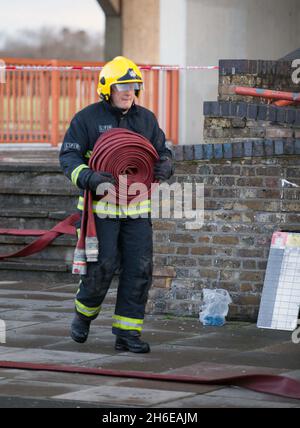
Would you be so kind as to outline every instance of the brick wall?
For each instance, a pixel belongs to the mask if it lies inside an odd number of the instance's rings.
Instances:
[[[218,101],[241,101],[252,102],[252,97],[247,98],[235,95],[233,91],[233,86],[243,86],[256,87],[281,91],[299,92],[299,86],[292,82],[292,73],[296,70],[292,66],[292,61],[277,61],[255,60],[220,60],[219,65],[220,69],[219,74],[219,92]],[[262,99],[261,103],[266,103]]]
[[[177,162],[175,181],[203,182],[205,186],[205,223],[201,230],[191,231],[185,230],[184,221],[172,220],[154,220],[155,277],[148,308],[153,313],[171,313],[177,315],[198,315],[203,288],[223,288],[229,291],[233,299],[229,315],[230,319],[256,320],[262,290],[272,233],[277,230],[299,230],[300,216],[299,203],[300,193],[298,188],[282,188],[282,178],[300,185],[300,158],[294,155],[273,155],[264,158],[260,156],[220,159],[212,158],[208,160],[186,161]],[[200,146],[193,146],[193,152],[197,151]],[[180,158],[184,153],[184,147],[175,150],[181,149]]]
[[[299,90],[291,81],[292,70],[290,62],[258,61],[220,61],[219,90],[219,101],[204,103],[205,123],[205,144],[176,147],[175,153],[177,164],[175,182],[203,182],[205,187],[205,221],[202,229],[191,231],[185,230],[184,221],[174,220],[154,221],[155,255],[154,259],[156,268],[154,282],[147,310],[156,313],[172,313],[178,315],[198,315],[203,288],[224,288],[230,292],[233,302],[230,308],[229,318],[256,321],[264,279],[272,234],[277,230],[300,231],[300,192],[298,187],[283,187],[283,179],[300,186],[300,110],[296,108],[278,108],[267,105],[265,100],[233,95],[232,85],[260,87],[268,89],[291,91]]]
[[[274,140],[300,138],[300,110],[299,105],[288,107],[278,107],[270,104],[270,100],[261,98],[236,95],[234,90],[235,86],[244,86],[292,92],[299,92],[299,85],[293,84],[292,75],[295,70],[292,66],[292,61],[274,61],[220,60],[218,101],[204,103],[204,114],[205,118],[204,131],[204,137],[212,142],[219,142],[250,139],[261,139]]]

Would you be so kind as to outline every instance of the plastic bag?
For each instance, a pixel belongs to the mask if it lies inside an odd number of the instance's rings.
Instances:
[[[217,326],[221,326],[225,324],[225,317],[227,316],[229,308],[229,304],[233,301],[232,300],[227,290],[221,289],[203,289],[203,304],[199,316],[200,322],[204,325]]]

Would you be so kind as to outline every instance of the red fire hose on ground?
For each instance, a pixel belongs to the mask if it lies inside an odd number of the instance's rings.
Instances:
[[[300,399],[300,382],[286,377],[280,376],[258,374],[235,376],[229,376],[211,379],[178,375],[160,374],[130,371],[96,369],[72,366],[63,366],[29,363],[0,361],[0,368],[54,372],[59,372],[133,378],[139,379],[211,385],[235,385],[259,392],[278,395],[285,397]],[[89,164],[90,168],[96,171],[102,171],[111,172],[117,179],[126,173],[129,177],[127,184],[128,188],[133,182],[143,182],[149,189],[153,181],[153,164],[159,158],[152,145],[142,137],[130,131],[117,129],[108,132],[97,142]],[[47,247],[54,239],[63,234],[77,235],[74,225],[80,218],[80,214],[73,214],[58,224],[49,231],[41,230],[0,229],[0,234],[4,234],[24,236],[39,236],[39,238],[18,252],[0,256],[0,260],[12,257],[25,257],[36,253]],[[91,192],[85,192],[84,212],[82,218],[81,239],[76,247],[85,252],[85,236],[96,238],[96,232],[93,213],[92,196]],[[149,192],[142,194],[141,199],[149,198]],[[115,196],[118,200],[121,196],[118,192]]]
[[[0,361],[0,368],[23,370],[41,371],[61,373],[68,373],[103,376],[149,380],[205,385],[232,385],[252,390],[257,392],[270,394],[300,400],[300,382],[283,376],[258,374],[254,374],[235,376],[226,376],[219,378],[203,378],[194,376],[162,374],[134,371],[124,371],[105,369],[100,369],[72,366],[65,366],[42,364],[15,362]]]
[[[41,251],[51,244],[50,243],[58,237],[64,234],[76,235],[76,229],[74,224],[80,220],[80,214],[75,213],[68,217],[64,220],[59,223],[49,231],[43,230],[34,230],[26,229],[28,230],[12,229],[0,229],[0,234],[3,235],[26,236],[41,236],[39,238],[22,249],[14,253],[8,254],[4,254],[0,255],[0,260],[15,257],[24,257],[32,255]]]

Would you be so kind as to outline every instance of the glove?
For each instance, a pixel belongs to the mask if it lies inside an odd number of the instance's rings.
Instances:
[[[115,180],[112,174],[105,172],[93,172],[93,173],[89,179],[88,182],[88,187],[90,190],[95,192],[100,184],[107,183],[115,184]]]
[[[161,180],[163,181],[167,180],[173,175],[174,171],[173,164],[171,159],[167,157],[163,157],[155,164],[154,169],[154,175],[155,179]]]

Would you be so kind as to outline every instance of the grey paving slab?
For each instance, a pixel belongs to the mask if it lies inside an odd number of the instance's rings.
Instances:
[[[6,344],[0,344],[0,357],[3,361],[2,355],[5,354],[15,352],[19,352],[23,351],[23,348],[13,347],[6,346]]]
[[[29,321],[21,321],[11,320],[7,320],[5,316],[2,316],[2,320],[4,320],[6,325],[7,336],[8,335],[9,335],[10,330],[16,330],[27,327],[36,326],[40,324],[39,322]]]
[[[228,399],[232,399],[233,401],[236,399],[240,399],[254,401],[264,402],[264,401],[276,403],[287,403],[294,406],[300,407],[300,400],[293,399],[281,397],[269,394],[265,394],[261,393],[236,387],[227,387],[208,393],[206,397],[222,397]]]
[[[52,350],[52,351],[41,349],[31,348],[33,349],[26,349],[21,352],[10,352],[1,354],[1,360],[12,361],[39,363],[55,363],[76,364],[90,360],[104,358],[108,356],[104,354],[102,355],[91,354],[89,353],[77,353],[58,351]]]
[[[56,336],[61,338],[64,337],[68,339],[69,337],[70,326],[67,322],[57,321],[56,322],[44,323],[39,323],[23,327],[18,328],[17,333],[21,336],[27,334],[31,335],[44,336]]]
[[[16,378],[22,373],[26,373],[26,371],[17,370],[9,369],[0,369],[0,373],[1,379],[7,380],[11,379],[15,379]],[[1,357],[1,353],[0,356],[0,360],[2,360]]]
[[[79,351],[85,350],[96,352],[101,352],[105,351],[110,353],[114,347],[115,341],[115,336],[112,334],[110,325],[105,327],[101,326],[92,325],[90,335],[87,342],[83,344],[78,344],[72,341],[69,337],[69,323],[67,323],[63,330],[66,335],[65,340],[59,342],[55,345],[57,349],[71,351]],[[143,340],[148,341],[152,346],[166,344],[175,337],[177,337],[177,333],[168,332],[166,333],[162,332],[161,334],[157,333],[153,333],[145,332],[143,335]],[[53,324],[47,330],[51,329],[55,326]],[[48,348],[53,349],[52,343]]]
[[[254,325],[246,322],[228,322],[222,327],[208,327],[201,324],[197,318],[192,318],[170,317],[162,315],[159,316],[155,315],[148,315],[145,319],[145,326],[149,329],[167,331],[175,331],[189,334],[200,335],[204,334],[205,335],[212,333],[227,332],[234,332],[245,329],[250,326],[250,327]]]
[[[244,329],[241,331],[236,332],[228,331],[212,332],[198,336],[194,336],[190,338],[186,337],[182,340],[180,338],[169,342],[176,345],[200,347],[215,349],[227,349],[244,351],[263,348],[278,343],[278,340],[287,340],[289,336],[286,332],[277,332],[277,334],[265,334],[260,330],[255,331]]]
[[[192,342],[193,333],[186,333],[178,331],[178,332],[171,331],[149,330],[146,326],[143,335],[143,340],[148,341],[153,345],[157,345],[167,343],[175,346],[178,344],[184,346],[189,346],[189,338]],[[209,335],[203,335],[203,341],[205,337],[209,337]],[[196,345],[191,344],[192,347]]]
[[[54,293],[57,292],[61,293],[61,292],[69,294],[75,295],[78,289],[79,281],[73,283],[57,284],[53,284],[49,286],[49,285],[45,287],[46,290],[50,290]]]
[[[55,345],[59,340],[63,340],[63,337],[52,336],[34,335],[24,333],[20,334],[17,329],[17,331],[8,331],[6,337],[6,345],[13,347],[20,347],[24,349],[31,348],[44,348],[50,345],[50,344]]]
[[[115,338],[111,333],[110,328],[109,331],[101,333],[101,338],[90,338],[87,342],[83,344],[79,344],[75,342],[69,337],[62,338],[54,343],[45,344],[44,348],[50,350],[52,349],[64,351],[79,352],[89,352],[97,354],[105,354],[114,355],[117,353],[114,349]]]
[[[283,369],[273,368],[259,367],[247,365],[234,365],[218,363],[213,363],[210,361],[203,361],[203,362],[190,365],[184,366],[168,371],[168,373],[172,374],[185,375],[196,376],[201,377],[207,379],[214,379],[219,377],[228,376],[234,376],[254,374],[279,374],[287,372]]]
[[[168,369],[172,369],[192,364],[198,363],[202,361],[223,362],[224,357],[230,358],[235,353],[229,349],[215,349],[213,353],[210,348],[186,346],[186,347],[169,344],[162,344],[164,345],[154,346],[152,350],[153,355],[159,357],[163,362],[164,360],[168,361],[169,367]]]
[[[273,401],[264,401],[244,399],[237,398],[215,397],[210,396],[207,394],[203,394],[178,400],[170,401],[166,403],[162,403],[156,406],[156,408],[199,408],[292,408],[299,407],[289,403],[284,403]]]
[[[2,290],[13,290],[34,291],[40,291],[47,290],[52,288],[53,287],[45,282],[31,282],[30,285],[25,281],[0,281],[0,296],[2,292]]]
[[[6,299],[0,298],[0,306],[4,309],[13,309],[18,310],[16,309],[26,310],[24,309],[35,311],[35,310],[40,311],[44,311],[62,312],[66,313],[67,312],[74,312],[74,305],[73,300],[65,300],[56,302],[49,300],[32,300],[19,298],[19,299],[14,298]]]
[[[24,310],[15,310],[9,309],[11,310],[3,310],[1,315],[2,319],[6,320],[10,320],[15,321],[13,320],[24,321],[30,321],[39,323],[56,321],[63,320],[67,319],[67,320],[71,319],[70,314],[61,313],[53,312],[38,311]]]
[[[62,373],[39,371],[12,370],[8,369],[0,369],[0,373],[1,379],[15,379],[19,381],[25,380],[23,381],[49,382],[49,384],[61,383],[66,384],[74,384],[85,385],[89,388],[93,386],[110,385],[117,385],[122,383],[123,379],[114,377],[102,376],[79,374],[75,375],[71,373]]]
[[[3,313],[13,312],[15,310],[12,308],[8,309],[6,308],[0,307],[0,311],[1,317]]]
[[[20,290],[9,290],[5,289],[5,290],[1,289],[0,294],[1,299],[11,299],[9,298],[16,299],[23,299],[25,298],[31,300],[37,300],[41,301],[45,300],[54,301],[63,301],[68,300],[70,299],[70,295],[71,294],[59,292],[61,293],[56,293],[52,291],[48,292],[40,290],[35,291],[29,290],[24,291],[20,292]]]
[[[90,386],[75,384],[55,383],[43,382],[19,380],[15,379],[11,379],[4,384],[2,382],[0,389],[0,396],[17,396],[24,395],[27,397],[51,397],[60,394],[72,393],[90,388]]]
[[[259,350],[268,353],[275,353],[279,355],[286,354],[290,355],[299,356],[300,358],[300,344],[294,344],[291,339],[291,333],[289,333],[288,337],[288,341],[280,341],[280,343],[273,344],[269,346],[263,348]]]
[[[103,387],[97,387],[82,391],[54,396],[54,399],[89,401],[90,402],[98,402],[104,404],[126,405],[132,407],[147,407],[172,400],[186,398],[195,394],[192,394],[183,392],[171,391],[153,390],[142,388],[133,388],[117,386],[108,386],[104,385]]]
[[[257,337],[262,336],[268,338],[273,338],[279,340],[283,340],[287,338],[288,337],[290,337],[291,333],[286,331],[258,328],[256,324],[252,323],[245,327],[245,333],[250,332],[252,331]]]
[[[127,370],[126,367],[131,367],[131,371],[132,370],[140,370],[137,368],[135,369],[133,368],[136,364],[136,367],[142,367],[141,371],[152,373],[155,371],[152,368],[152,364],[149,364],[149,360],[143,356],[137,357],[133,354],[129,353],[123,354],[119,353],[119,354],[114,351],[114,354],[104,357],[99,356],[99,358],[88,360],[83,361],[77,365],[90,368],[105,369],[114,369],[118,371],[121,370]]]
[[[17,286],[19,290],[20,289],[21,283],[20,281],[0,281],[0,289],[4,288],[4,287],[8,289],[12,288],[10,287],[14,287]],[[27,286],[28,288],[28,283]]]
[[[163,381],[141,380],[131,379],[133,380],[120,380],[119,383],[120,386],[126,386],[134,388],[145,388],[147,389],[180,391],[188,392],[196,394],[202,394],[217,390],[223,387],[217,386],[201,385],[176,382],[171,382],[173,383]]]
[[[299,368],[300,354],[300,347],[296,347],[291,351],[288,346],[282,346],[287,350],[284,352],[271,352],[264,350],[256,350],[249,352],[242,352],[235,355],[225,362],[227,362],[233,365],[250,365],[270,367],[276,368],[293,369],[295,370]]]
[[[290,377],[293,379],[298,380],[300,380],[300,370],[295,370],[293,371],[289,371],[285,372],[285,376]]]
[[[101,407],[98,403],[94,404],[86,402],[74,401],[68,400],[68,401],[48,399],[44,398],[28,398],[23,396],[17,397],[19,396],[6,396],[0,397],[0,408],[8,409],[9,408],[18,408],[16,409],[24,408],[28,409],[29,408],[44,408],[76,408],[74,409],[83,408],[93,408],[97,409]],[[108,407],[106,404],[106,408]]]
[[[201,334],[201,327],[197,319],[181,319],[177,320],[171,319],[166,319],[162,316],[148,315],[145,319],[145,326],[148,330],[152,330],[154,331],[158,330],[168,332],[178,332],[190,334]]]
[[[229,355],[230,351],[226,350],[227,351],[218,350],[213,357],[208,350],[199,349],[190,347],[185,348],[166,345],[160,345],[158,346],[153,346],[150,354],[143,354],[143,356],[126,352],[119,352],[120,360],[113,359],[109,360],[103,360],[100,362],[102,367],[107,368],[114,368],[122,370],[135,370],[139,371],[142,370],[159,373],[160,372],[164,372],[187,365],[198,363],[200,361],[207,361],[222,360],[224,355]],[[124,356],[129,357],[128,359],[123,358]]]

